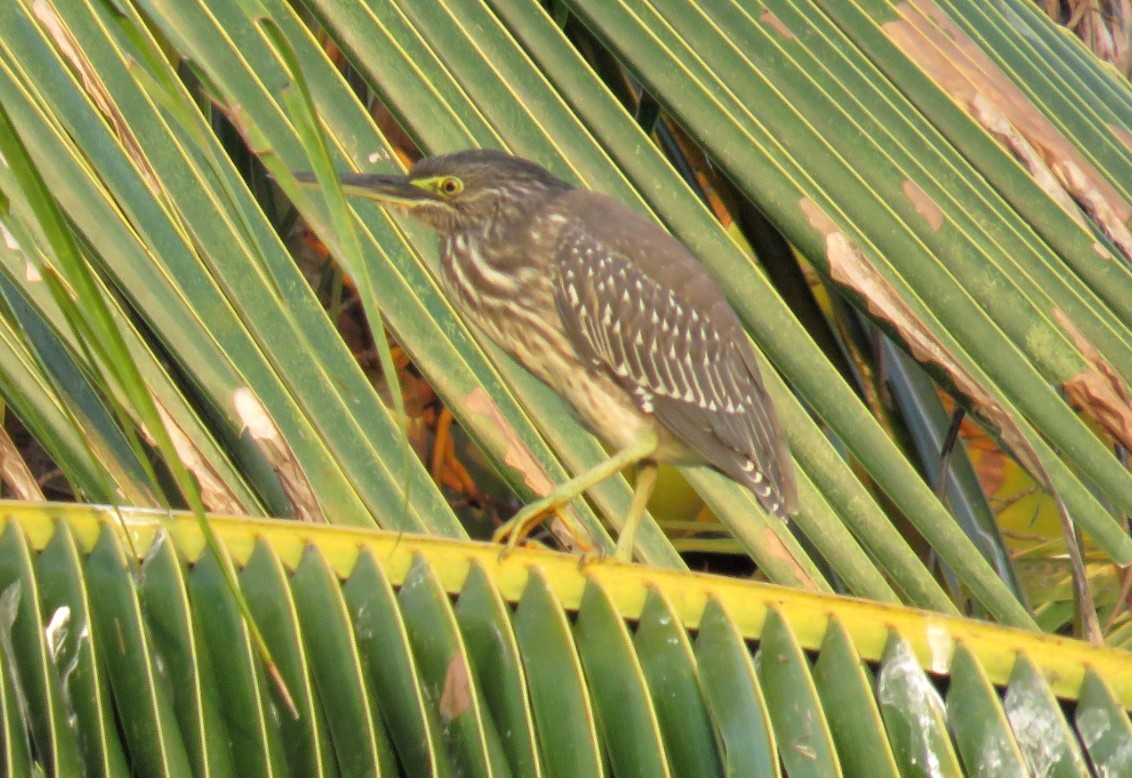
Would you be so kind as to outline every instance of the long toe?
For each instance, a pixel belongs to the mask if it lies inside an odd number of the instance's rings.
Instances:
[[[591,565],[602,563],[610,557],[604,550],[597,549],[586,551],[579,555],[577,568],[579,572],[582,572]]]
[[[520,510],[516,515],[496,529],[492,537],[494,543],[504,543],[504,548],[500,556],[505,556],[526,539],[529,534],[542,522],[547,514],[547,509],[536,502]]]

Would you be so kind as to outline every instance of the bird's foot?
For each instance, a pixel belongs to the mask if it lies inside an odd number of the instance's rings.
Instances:
[[[604,563],[611,558],[610,554],[603,548],[592,548],[581,553],[578,558],[577,569],[579,572],[583,572],[592,565]]]
[[[523,508],[510,519],[498,527],[492,535],[492,542],[505,544],[498,555],[501,561],[511,554],[520,543],[551,514],[559,511],[559,506],[553,502],[544,498],[531,503]]]
[[[578,571],[582,572],[591,565],[604,563],[610,561],[625,563],[632,563],[633,547],[631,536],[626,543],[620,537],[612,553],[607,552],[604,548],[596,548],[585,551],[578,557]]]

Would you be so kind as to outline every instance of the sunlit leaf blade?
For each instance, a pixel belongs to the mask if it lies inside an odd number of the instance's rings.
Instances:
[[[788,772],[810,772],[838,777],[843,774],[822,712],[809,661],[779,613],[773,609],[768,612],[759,652],[755,655],[755,669],[766,696],[767,706],[775,731],[781,757]]]
[[[723,746],[725,773],[776,776],[781,775],[777,751],[777,745],[767,710],[766,702],[750,657],[726,611],[716,600],[708,600],[695,643],[696,658],[710,712]]]
[[[383,725],[379,700],[371,695],[353,637],[353,629],[337,582],[317,550],[309,549],[291,577],[293,595],[302,626],[307,651],[325,718],[340,769],[348,774],[385,774],[394,771],[395,759]]]
[[[413,773],[443,776],[455,774],[453,764],[445,750],[437,711],[422,687],[422,678],[397,604],[396,595],[382,569],[369,552],[361,552],[343,587],[343,593],[351,613],[359,650],[366,664],[370,678],[389,715],[386,722],[401,762]]]
[[[139,592],[144,619],[150,624],[154,648],[169,679],[178,679],[171,685],[175,714],[194,772],[201,775],[234,776],[234,765],[226,724],[218,701],[219,691],[212,658],[199,634],[200,625],[194,623],[185,571],[177,550],[171,542],[157,540],[145,558]]]
[[[309,655],[302,641],[298,610],[287,584],[287,573],[271,545],[260,543],[240,573],[241,588],[248,600],[250,608],[263,633],[288,689],[295,701],[298,717],[284,715],[279,720],[287,763],[293,772],[312,776],[333,775],[335,766],[332,745],[323,713],[314,689],[314,679],[310,677]]]
[[[901,775],[944,776],[962,776],[963,772],[948,733],[943,700],[901,637],[893,633],[883,662],[877,673],[877,697]]]
[[[6,275],[0,282],[6,313],[0,346],[6,368],[3,377],[3,395],[27,428],[41,439],[74,488],[91,499],[103,502],[113,501],[115,487],[136,502],[155,502],[155,497],[144,472],[116,424],[112,415],[99,398],[89,380],[83,374],[73,352],[62,343],[58,335],[28,303],[21,290]],[[4,260],[16,259],[15,255],[6,255]]]
[[[109,682],[98,652],[102,649],[92,639],[90,592],[82,570],[82,558],[67,525],[60,525],[35,562],[35,575],[42,585],[41,594],[45,612],[51,614],[48,634],[53,661],[60,674],[61,687],[73,708],[82,760],[89,773],[110,776],[127,774],[126,760],[113,718]],[[13,715],[12,722],[20,720]]]
[[[405,620],[407,634],[426,682],[423,689],[440,721],[445,744],[458,769],[469,775],[491,775],[495,770],[507,770],[506,759],[494,721],[487,715],[480,684],[457,626],[451,605],[430,566],[422,558],[415,561],[397,597]]]
[[[236,773],[242,776],[270,776],[282,773],[284,757],[281,733],[271,721],[282,713],[270,699],[269,683],[255,653],[245,626],[221,572],[223,562],[206,552],[195,564],[188,579],[195,618],[204,637],[213,669],[216,675],[221,712],[224,718]]]
[[[715,744],[715,735],[705,702],[702,683],[695,665],[693,652],[687,633],[680,627],[670,605],[658,591],[652,590],[648,594],[634,638],[635,648],[647,681],[674,773],[680,775],[721,776],[723,769]]]
[[[587,694],[579,657],[570,635],[566,615],[542,576],[532,570],[518,604],[514,619],[516,637],[531,686],[530,694],[539,740],[542,744],[543,768],[548,776],[599,776],[604,775],[593,706]]]
[[[661,776],[671,776],[669,762],[661,738],[657,716],[648,693],[644,676],[631,645],[628,632],[600,585],[587,585],[574,627],[574,635],[594,700],[598,724],[607,747],[609,760],[615,774],[643,774]]]
[[[10,524],[0,536],[0,616],[6,655],[10,653],[22,680],[22,705],[26,706],[32,743],[48,769],[65,772],[79,770],[79,745],[75,731],[66,724],[71,714],[61,681],[59,670],[50,660],[54,647],[47,642],[62,637],[58,623],[49,631],[45,622],[39,582],[33,571],[33,560],[26,536],[18,524]]]
[[[13,680],[15,673],[11,671],[13,659],[7,646],[0,644],[0,661],[3,661],[3,677],[0,681],[0,712],[3,716],[3,741],[1,747],[2,765],[7,775],[30,774],[32,770],[32,760],[30,752],[29,733],[25,719],[20,709],[17,687]]]
[[[818,659],[815,663],[813,677],[830,725],[844,771],[849,775],[899,776],[884,724],[872,693],[874,682],[873,674],[856,652],[851,639],[838,620],[830,619]]]
[[[83,544],[86,549],[94,548],[86,557],[84,571],[90,586],[94,616],[92,627],[94,639],[101,643],[106,660],[115,709],[121,723],[122,736],[132,762],[139,770],[186,777],[192,774],[187,748],[177,727],[168,677],[162,673],[154,653],[154,642],[144,621],[132,572],[138,560],[129,560],[123,551],[120,539],[114,531],[104,528],[88,536]]]
[[[952,682],[947,694],[946,704],[949,724],[955,737],[967,774],[976,773],[986,765],[992,765],[1006,773],[1024,773],[1026,768],[1021,754],[1011,735],[997,692],[987,680],[978,663],[961,643],[956,649],[952,659]]]
[[[1088,774],[1088,767],[1077,739],[1061,712],[1059,702],[1049,694],[1048,687],[1028,658],[1019,656],[1003,701],[1003,706],[1029,771],[1033,774],[1070,777]]]
[[[478,565],[472,567],[460,594],[455,613],[477,677],[485,679],[482,686],[484,699],[500,736],[514,775],[540,776],[541,771],[534,734],[533,716],[528,700],[528,686],[507,606],[484,569]]]
[[[1076,729],[1096,773],[1104,775],[1118,775],[1132,768],[1132,726],[1127,709],[1117,705],[1105,680],[1089,670],[1084,677],[1075,714]]]

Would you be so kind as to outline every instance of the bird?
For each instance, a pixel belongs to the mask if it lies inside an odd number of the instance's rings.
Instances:
[[[735,311],[708,272],[679,241],[647,217],[609,195],[569,184],[533,161],[492,149],[470,149],[419,159],[406,174],[338,173],[344,192],[404,211],[439,235],[440,280],[454,307],[485,335],[563,398],[590,431],[611,447],[610,457],[525,506],[493,534],[507,554],[545,519],[601,481],[633,465],[637,468],[634,494],[613,554],[616,560],[631,561],[636,531],[655,483],[658,463],[712,467],[751,491],[764,512],[785,519],[797,510],[797,496],[793,464],[776,410],[762,380],[753,349]]]

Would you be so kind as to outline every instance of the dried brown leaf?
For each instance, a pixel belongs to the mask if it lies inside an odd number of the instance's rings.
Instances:
[[[906,179],[902,186],[903,193],[912,203],[919,214],[925,218],[933,231],[938,231],[942,226],[944,219],[943,213],[936,202],[926,194],[920,186],[910,179]]]
[[[957,391],[966,397],[977,417],[993,427],[1023,464],[1047,485],[1048,479],[1038,457],[1013,417],[947,349],[944,345],[925,325],[865,255],[812,200],[803,197],[799,204],[812,225],[825,236],[829,274],[834,281],[850,289],[863,298],[871,315],[888,325],[895,335],[904,342],[914,358],[923,363],[932,363],[943,371]]]
[[[462,654],[456,654],[448,665],[438,707],[441,715],[446,722],[453,720],[470,708],[472,704],[473,692],[468,669]]]
[[[247,515],[247,509],[234,494],[209,461],[201,455],[201,451],[172,416],[159,398],[153,397],[154,403],[168,435],[182,464],[193,474],[197,481],[202,502],[208,511],[233,515]],[[155,440],[149,430],[143,425],[141,431],[143,436],[150,445],[155,445]]]
[[[1063,311],[1055,308],[1054,315],[1058,322],[1069,335],[1091,368],[1076,375],[1062,384],[1068,400],[1073,407],[1088,414],[1126,449],[1132,449],[1132,401],[1127,387],[1115,370]]]
[[[1130,152],[1132,152],[1132,135],[1127,128],[1110,123],[1106,125],[1109,130],[1125,147]]]
[[[773,529],[768,528],[761,533],[763,541],[762,552],[768,556],[788,565],[792,571],[794,584],[797,588],[808,591],[821,591],[817,581],[804,569],[790,549]]]
[[[1011,150],[1035,177],[1041,187],[1072,214],[1077,210],[1068,205],[1065,196],[1054,194],[1059,187],[1084,210],[1125,255],[1132,259],[1132,234],[1127,227],[1132,208],[1079,151],[971,39],[931,0],[907,0],[896,7],[902,18],[884,24],[884,32],[908,58],[915,62],[979,123]]]
[[[1056,202],[1079,224],[1085,225],[1085,218],[1074,200],[1061,184],[1038,152],[1007,117],[999,110],[998,106],[979,91],[971,99],[969,107],[973,118],[1001,143],[1012,152],[1015,157],[1030,174],[1041,189]]]
[[[793,40],[795,36],[790,30],[771,10],[765,8],[760,15],[760,21],[765,24],[771,27],[783,37],[787,40]]]
[[[470,412],[486,417],[505,438],[506,444],[504,456],[505,463],[523,474],[524,481],[535,495],[544,496],[554,488],[554,482],[546,471],[533,456],[528,448],[488,394],[482,387],[475,387],[465,399],[465,405]]]
[[[316,496],[295,455],[266,409],[250,389],[244,387],[233,393],[233,405],[244,428],[257,443],[279,478],[285,494],[292,505],[297,519],[306,522],[327,523]]]
[[[160,190],[158,179],[143,151],[139,142],[105,86],[95,66],[91,63],[73,35],[55,9],[53,4],[47,0],[35,0],[32,5],[32,11],[43,29],[53,41],[58,51],[70,64],[92,102],[107,121],[126,153],[133,161],[151,189],[156,192]]]

